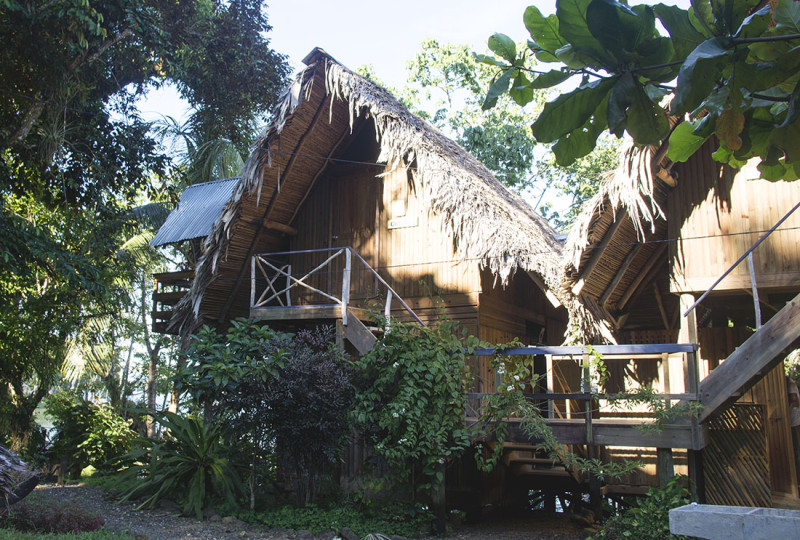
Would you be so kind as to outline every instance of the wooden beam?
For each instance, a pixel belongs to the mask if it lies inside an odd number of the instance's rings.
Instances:
[[[350,314],[347,325],[345,325],[345,336],[353,345],[360,354],[363,355],[370,351],[375,346],[377,339],[373,333],[358,319],[352,311],[348,310]]]
[[[680,318],[680,324],[678,338],[679,343],[699,343],[697,324],[696,309],[688,313],[687,317]],[[680,314],[684,313],[689,307],[693,305],[696,299],[693,294],[681,294],[679,300]]]
[[[270,220],[265,220],[264,224],[264,228],[271,230],[275,230],[293,236],[297,235],[297,229],[288,225],[276,221]]]
[[[540,288],[544,293],[546,297],[553,307],[557,308],[562,306],[560,301],[552,291],[547,286],[539,275],[532,271],[526,271],[526,273],[536,286]]]
[[[664,307],[662,296],[657,283],[653,283],[653,288],[657,304],[664,326],[666,330],[671,330],[671,325]]]
[[[627,211],[623,210],[618,216],[614,223],[608,229],[599,245],[593,248],[592,256],[582,271],[578,280],[572,289],[573,294],[578,295],[581,291],[592,272],[599,261],[605,249],[611,241],[614,235],[621,225],[627,216]]]
[[[604,292],[599,301],[599,302],[603,307],[607,304],[609,299],[624,276],[636,256],[642,248],[644,244],[640,243],[633,247],[626,256],[614,277]]]
[[[662,245],[656,249],[656,251],[642,270],[638,274],[636,278],[621,298],[617,305],[619,309],[623,308],[636,290],[641,284],[650,271],[661,258],[667,247],[667,243],[662,243]]]
[[[670,171],[665,168],[661,167],[656,173],[656,177],[663,181],[666,185],[673,188],[677,186],[677,179],[673,176]]]
[[[730,356],[709,374],[700,384],[700,402],[704,407],[698,421],[704,421],[733,399],[735,394],[747,389],[760,378],[759,373],[765,373],[780,361],[781,352],[791,345],[800,335],[800,295],[798,295],[733,352]]]
[[[276,200],[280,192],[280,186],[278,182],[275,188],[269,202],[266,207],[259,224],[251,240],[250,245],[242,262],[236,279],[230,294],[227,300],[220,311],[217,319],[223,321],[234,300],[242,283],[245,270],[250,262],[256,244],[262,232],[274,206]],[[317,110],[308,127],[300,138],[295,146],[288,163],[283,172],[284,178],[288,178],[288,175],[307,137],[316,125],[330,97],[326,96],[321,102]]]

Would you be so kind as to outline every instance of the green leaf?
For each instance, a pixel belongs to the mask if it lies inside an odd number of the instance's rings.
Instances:
[[[705,37],[695,29],[690,20],[688,12],[676,6],[659,4],[653,7],[656,16],[668,32],[672,41],[675,53],[676,60],[683,60],[699,45],[705,40]]]
[[[745,18],[734,36],[740,38],[744,38],[760,36],[768,29],[772,21],[772,9],[770,5],[766,5],[761,9]]]
[[[505,62],[499,61],[497,58],[491,55],[487,55],[475,53],[473,53],[473,57],[475,58],[476,62],[494,66],[501,67],[506,67],[509,65]]]
[[[522,71],[519,70],[511,85],[509,92],[509,94],[519,106],[523,106],[529,103],[533,100],[533,88],[530,82]]]
[[[714,16],[710,2],[707,0],[691,0],[691,8],[689,12],[690,20],[695,28],[705,36],[710,38],[715,35],[715,31]]]
[[[580,70],[593,65],[595,58],[577,49],[571,44],[568,44],[556,50],[555,55],[557,60],[563,63],[569,68],[575,70]]]
[[[696,109],[708,96],[718,81],[722,71],[733,51],[727,48],[727,38],[715,37],[704,42],[693,51],[680,68],[675,94],[672,104],[672,113],[678,115]]]
[[[572,76],[573,74],[566,71],[558,70],[553,70],[540,74],[531,81],[530,86],[533,89],[543,89],[555,86],[563,82]]]
[[[675,162],[684,162],[697,151],[708,138],[697,135],[693,133],[695,126],[689,122],[681,122],[673,131],[669,139],[669,147],[667,155],[669,159]]]
[[[593,151],[596,145],[596,141],[599,136],[607,127],[607,122],[606,122],[608,99],[605,99],[598,107],[594,115],[588,119],[584,125],[566,134],[559,138],[552,148],[557,163],[562,166],[568,166],[573,163],[578,159],[587,155]]]
[[[616,79],[601,79],[584,85],[569,93],[563,94],[553,101],[547,103],[542,112],[531,127],[534,137],[540,142],[551,142],[583,125],[595,111],[600,103],[604,100]]]
[[[608,128],[610,132],[618,137],[621,137],[626,127],[627,115],[627,110],[630,106],[634,98],[635,89],[633,77],[630,72],[627,72],[619,77],[609,94],[607,117]]]
[[[775,30],[780,34],[787,33],[800,33],[800,3],[793,0],[779,0],[777,5],[774,10],[773,14],[773,18],[776,24]]]
[[[591,0],[556,0],[556,15],[558,19],[560,35],[572,46],[575,52],[594,59],[594,63],[587,63],[595,67],[601,67],[613,71],[617,64],[616,59],[610,54],[590,31],[586,13],[587,8]]]
[[[493,108],[497,103],[499,96],[507,92],[513,75],[517,71],[516,68],[510,68],[505,71],[493,82],[488,91],[482,106],[483,111]]]
[[[633,59],[635,49],[643,43],[655,37],[654,15],[652,9],[648,6],[637,6],[638,12],[625,5],[613,0],[592,0],[589,4],[586,11],[588,28],[592,34],[604,47],[612,52],[617,59]]]
[[[659,145],[669,133],[670,127],[666,112],[662,107],[650,99],[639,81],[634,79],[634,87],[633,100],[627,114],[627,130],[638,144]]]
[[[787,171],[785,166],[779,162],[777,165],[769,165],[762,161],[757,167],[761,174],[761,178],[771,181],[779,181],[783,179]]]
[[[530,6],[526,8],[523,18],[524,23],[532,38],[535,45],[539,50],[549,52],[552,56],[552,60],[548,60],[541,58],[539,53],[529,42],[529,46],[536,53],[539,60],[546,61],[555,61],[555,51],[567,43],[559,33],[559,25],[557,16],[553,14],[545,18],[536,6]]]
[[[496,33],[488,38],[488,45],[489,49],[496,53],[496,54],[510,63],[514,63],[516,59],[516,46],[513,40],[505,34],[500,33]]]

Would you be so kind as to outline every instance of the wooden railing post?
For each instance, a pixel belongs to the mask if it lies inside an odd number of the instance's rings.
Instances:
[[[251,309],[255,304],[256,281],[255,278],[256,274],[255,263],[255,256],[251,256],[251,280],[250,303]]]
[[[591,371],[590,356],[587,354],[582,355],[583,371],[582,378],[583,376],[583,391],[586,398],[584,401],[584,413],[587,445],[593,446],[592,421],[592,410],[591,387]]]
[[[351,252],[349,248],[345,248],[345,267],[343,276],[341,302],[342,310],[342,323],[346,326],[348,322],[347,319],[347,310],[349,302],[351,267]]]
[[[286,267],[286,306],[292,306],[290,291],[291,287],[291,283],[292,265],[288,264]]]
[[[748,268],[751,283],[753,299],[754,303],[756,330],[760,329],[762,325],[761,312],[755,273],[752,250],[747,256]]]
[[[389,329],[391,313],[391,308],[392,294],[391,290],[387,290],[387,295],[385,307],[384,314],[386,321],[385,325],[387,330]]]

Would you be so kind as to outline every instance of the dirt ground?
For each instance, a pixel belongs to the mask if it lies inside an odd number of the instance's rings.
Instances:
[[[284,539],[301,538],[309,540],[315,537],[306,531],[269,530],[230,518],[215,522],[201,521],[176,515],[174,509],[145,510],[137,511],[132,503],[122,503],[106,500],[98,487],[83,484],[66,486],[50,485],[39,486],[36,491],[40,495],[54,498],[63,501],[72,501],[103,516],[106,528],[120,532],[127,532],[141,540],[167,540],[191,538],[214,540],[228,540],[245,538],[262,539]],[[495,539],[542,539],[583,540],[582,526],[566,518],[550,517],[528,517],[520,519],[488,519],[478,524],[466,524],[454,526],[451,538],[462,540]]]

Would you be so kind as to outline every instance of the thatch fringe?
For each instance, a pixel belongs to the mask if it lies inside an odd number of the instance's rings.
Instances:
[[[591,243],[590,232],[597,218],[607,205],[611,210],[615,218],[618,211],[626,210],[640,239],[644,240],[647,228],[654,232],[656,219],[665,215],[653,197],[654,181],[651,161],[652,149],[648,146],[636,146],[627,135],[620,151],[620,166],[603,180],[598,193],[585,203],[568,236],[565,248],[565,262],[575,268],[579,268],[581,259],[586,249]]]

